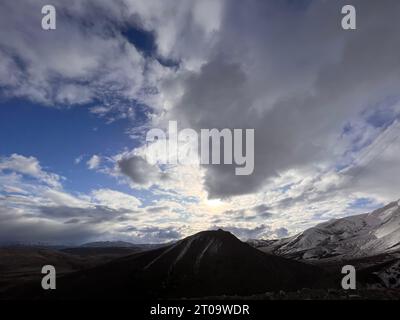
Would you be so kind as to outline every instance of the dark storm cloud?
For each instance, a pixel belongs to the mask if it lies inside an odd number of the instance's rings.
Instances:
[[[126,158],[119,160],[117,164],[120,171],[131,179],[133,183],[139,185],[144,186],[148,186],[156,183],[163,180],[168,179],[168,175],[160,171],[157,166],[149,164],[146,160],[141,157],[137,156],[131,156],[133,157]]]
[[[54,221],[46,220],[40,220],[33,218],[29,219],[19,216],[14,210],[7,207],[0,207],[0,243],[15,242],[24,242],[33,243],[37,242],[48,243],[75,243],[80,243],[91,239],[102,234],[95,226],[91,225],[68,224],[58,223]]]
[[[347,3],[343,1],[315,1],[300,10],[289,10],[273,1],[247,2],[245,11],[243,2],[232,2],[227,5],[219,37],[208,60],[198,72],[187,75],[183,84],[184,93],[171,118],[182,119],[185,125],[196,128],[255,128],[255,170],[251,176],[235,176],[233,166],[216,165],[207,167],[205,186],[211,198],[221,198],[257,192],[268,179],[287,169],[327,161],[334,161],[338,155],[332,146],[337,140],[347,120],[357,116],[368,106],[378,103],[387,96],[395,94],[400,83],[398,51],[400,44],[398,37],[400,30],[400,21],[397,16],[400,11],[400,2],[389,1],[352,1],[357,10],[358,28],[352,33],[340,29],[341,7]]]
[[[38,207],[39,212],[44,216],[49,218],[58,219],[70,219],[67,221],[71,221],[70,218],[80,218],[85,221],[91,223],[98,223],[108,221],[115,220],[119,218],[130,211],[125,209],[120,209],[116,210],[105,206],[101,206],[97,205],[92,207],[85,208],[81,208],[64,206],[42,206]]]

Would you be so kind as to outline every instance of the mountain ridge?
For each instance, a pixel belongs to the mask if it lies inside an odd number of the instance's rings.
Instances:
[[[386,253],[392,253],[400,250],[400,205],[398,200],[390,203],[382,208],[367,213],[331,220],[317,225],[291,237],[267,242],[259,242],[256,246],[264,252],[271,253],[290,258],[309,261],[327,259],[338,259],[361,258]]]

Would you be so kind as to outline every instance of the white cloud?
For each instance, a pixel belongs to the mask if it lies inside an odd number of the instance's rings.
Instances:
[[[27,157],[17,154],[13,154],[9,157],[0,158],[0,171],[9,170],[26,175],[30,176],[37,179],[42,182],[52,187],[58,188],[61,186],[60,181],[62,179],[59,175],[52,173],[45,172],[40,165],[38,161],[35,157]]]
[[[73,207],[82,208],[89,207],[90,204],[87,202],[63,191],[57,190],[47,189],[43,189],[40,193],[40,197],[47,200],[46,201],[46,202],[42,204],[45,205],[47,201],[47,206],[58,206]]]
[[[137,23],[124,13],[123,7],[118,4],[111,5],[105,1],[98,1],[95,5],[88,2],[70,1],[68,4],[60,0],[52,1],[58,12],[58,26],[54,32],[43,32],[40,25],[42,1],[26,0],[22,6],[9,1],[1,2],[0,19],[0,82],[6,95],[26,98],[33,101],[56,107],[85,104],[95,100],[104,108],[124,112],[124,106],[120,102],[127,99],[143,102],[147,97],[146,89],[153,87],[157,84],[150,82],[145,70],[157,70],[150,65],[157,64],[159,70],[163,68],[152,58],[146,59],[121,33],[122,26],[131,27]]]
[[[77,164],[81,163],[81,162],[83,159],[83,155],[81,155],[79,156],[74,159],[74,163]]]
[[[146,239],[146,230],[135,236],[119,231],[134,225],[138,228],[143,228],[154,220],[145,209],[140,208],[142,202],[135,196],[111,189],[99,189],[93,190],[86,194],[73,194],[63,189],[61,182],[56,187],[48,183],[50,174],[42,169],[37,158],[14,155],[8,158],[2,158],[0,169],[0,242],[7,241],[22,241],[27,239],[31,241],[68,242],[78,243],[92,239],[122,239],[133,241]],[[155,233],[151,241],[165,241],[160,225],[160,238]]]
[[[87,162],[88,167],[90,170],[94,170],[98,168],[101,162],[101,157],[100,157],[97,155],[93,155]]]
[[[99,189],[92,191],[91,195],[95,203],[106,206],[116,209],[122,209],[137,210],[140,205],[141,205],[141,201],[135,197],[118,191],[107,189]]]

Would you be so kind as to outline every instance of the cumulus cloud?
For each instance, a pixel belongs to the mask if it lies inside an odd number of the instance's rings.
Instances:
[[[41,25],[41,8],[47,2],[29,0],[18,6],[12,1],[6,0],[1,3],[0,18],[0,82],[3,95],[22,97],[43,104],[56,107],[87,104],[92,101],[104,110],[103,115],[109,112],[113,114],[118,113],[118,117],[134,117],[133,101],[144,102],[156,85],[150,79],[156,75],[147,76],[144,69],[162,73],[163,66],[150,56],[147,60],[123,33],[123,29],[136,28],[138,19],[124,13],[124,1],[111,5],[105,1],[72,1],[68,3],[58,0],[52,2],[57,11],[57,29],[51,32],[43,32]]]
[[[121,159],[117,163],[118,168],[122,173],[130,178],[134,185],[143,186],[149,186],[160,183],[162,181],[168,179],[168,175],[160,170],[158,166],[149,164],[145,159],[140,156],[133,156]]]
[[[0,158],[0,171],[4,171],[9,170],[29,176],[39,180],[39,181],[56,188],[61,186],[60,181],[62,179],[59,175],[52,173],[45,172],[40,165],[38,161],[35,157],[26,157],[22,155],[17,154],[13,154],[8,157],[4,157]]]

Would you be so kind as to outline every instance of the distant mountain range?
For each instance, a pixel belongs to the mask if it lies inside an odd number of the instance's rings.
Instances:
[[[137,244],[129,242],[121,241],[97,241],[99,242],[94,242],[86,243],[80,246],[82,248],[134,248],[142,250],[146,250],[153,249],[165,246],[172,243],[163,243],[159,244],[157,243],[151,244],[153,243],[147,244]]]
[[[99,241],[97,242],[92,242],[81,245],[81,247],[85,247],[94,248],[92,247],[99,248],[97,247],[107,248],[111,247],[116,248],[123,248],[136,247],[137,245],[133,243],[122,241]]]

